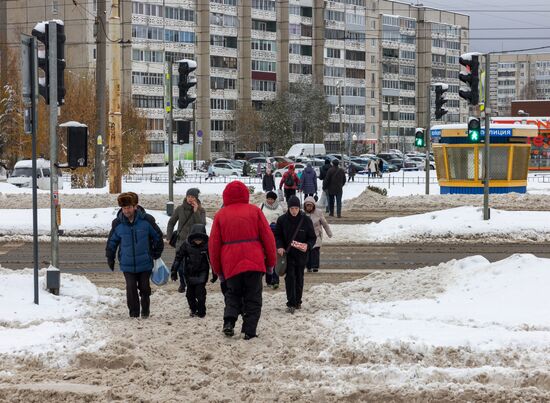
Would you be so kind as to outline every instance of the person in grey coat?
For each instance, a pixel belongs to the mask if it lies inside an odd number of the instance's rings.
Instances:
[[[316,208],[315,198],[311,197],[307,197],[304,201],[304,209],[305,213],[312,221],[315,233],[317,238],[314,247],[309,252],[306,267],[308,272],[318,272],[320,265],[320,248],[322,244],[323,228],[330,239],[333,235],[331,229],[322,211],[322,210]]]
[[[339,160],[336,159],[332,161],[332,166],[327,173],[323,182],[323,190],[327,192],[329,205],[329,216],[334,216],[334,209],[336,203],[337,217],[341,218],[342,201],[343,187],[346,182],[346,178],[345,171],[339,167]]]
[[[179,250],[181,246],[187,239],[191,229],[194,224],[202,224],[206,225],[206,212],[201,206],[199,198],[200,189],[195,188],[191,188],[186,191],[186,196],[181,205],[178,206],[173,213],[168,222],[167,229],[167,240],[170,241],[176,224],[177,222],[177,239],[175,249]],[[180,277],[180,287],[178,288],[178,292],[183,293],[185,290],[185,286],[183,273],[179,273]]]
[[[317,193],[317,175],[311,164],[312,163],[307,163],[306,167],[303,172],[302,175],[299,187],[299,190],[303,192],[304,197],[312,196]]]

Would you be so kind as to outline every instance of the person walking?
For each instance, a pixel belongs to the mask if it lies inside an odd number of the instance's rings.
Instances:
[[[186,289],[186,295],[191,317],[197,316],[202,319],[206,314],[206,284],[208,280],[209,272],[210,268],[208,252],[208,237],[204,224],[194,224],[187,239],[177,251],[171,270],[171,277],[174,282],[178,277],[178,272],[182,272],[185,279]],[[213,281],[217,280],[217,276],[213,276]]]
[[[301,310],[304,280],[304,272],[307,260],[307,252],[312,249],[316,241],[312,220],[301,211],[300,200],[294,195],[289,198],[287,212],[278,218],[274,233],[277,247],[277,253],[281,256],[287,253],[287,264],[285,278],[285,284],[287,299],[287,312],[293,314],[297,308]]]
[[[373,159],[372,158],[369,162],[368,166],[369,172],[369,176],[371,176],[374,178],[377,174],[378,169],[378,165],[376,161]]]
[[[303,193],[304,197],[313,196],[317,193],[317,175],[311,164],[312,163],[307,163],[306,167],[303,172],[300,180],[299,189]]]
[[[285,212],[283,208],[277,199],[277,195],[274,191],[269,191],[266,195],[266,200],[259,206],[264,215],[272,230],[273,230],[276,224],[277,219]],[[273,273],[266,273],[266,284],[276,290],[279,286],[279,276],[274,270]]]
[[[267,169],[265,174],[262,180],[262,185],[263,191],[267,193],[268,192],[276,190],[275,181],[275,179],[272,173],[271,169]]]
[[[296,173],[294,164],[290,164],[287,171],[283,175],[279,184],[279,189],[284,189],[284,193],[285,199],[288,203],[290,196],[295,195],[299,185],[300,185],[300,181]]]
[[[325,161],[324,165],[320,168],[320,172],[319,179],[323,181],[324,181],[325,178],[328,171],[331,167],[331,164],[330,159],[326,158]],[[325,205],[325,212],[329,214],[328,194],[323,190],[323,194],[321,198]]]
[[[348,182],[351,181],[355,182],[354,181],[354,178],[356,174],[356,169],[353,163],[350,163],[348,167]]]
[[[212,179],[215,175],[214,171],[213,164],[211,161],[208,166],[207,174],[207,178],[206,176],[205,181],[209,179],[212,181]]]
[[[111,231],[107,240],[106,249],[106,255],[109,268],[114,272],[115,258],[118,254],[120,269],[124,274],[126,285],[126,293],[129,316],[135,318],[139,317],[148,318],[150,314],[150,300],[151,290],[149,281],[153,266],[153,260],[161,257],[164,245],[162,237],[146,217],[146,213],[138,208],[136,198],[129,193],[123,193],[118,196],[117,200],[121,210],[113,222]]]
[[[343,187],[346,182],[346,176],[344,170],[339,167],[339,160],[335,159],[332,162],[332,166],[329,170],[323,182],[323,189],[328,193],[329,215],[333,217],[334,215],[334,205],[336,201],[337,218],[341,217]]]
[[[330,239],[332,236],[332,232],[328,223],[326,220],[322,211],[316,208],[316,204],[313,197],[307,197],[304,202],[304,209],[305,213],[312,221],[316,237],[316,242],[314,246],[309,252],[306,267],[308,272],[318,272],[320,265],[320,249],[322,242],[323,228]]]
[[[187,239],[191,229],[194,224],[206,224],[206,213],[200,202],[199,197],[200,190],[196,188],[189,188],[186,193],[186,196],[181,205],[176,208],[169,220],[167,226],[167,240],[170,241],[173,235],[177,237],[175,245],[176,252],[182,245]],[[180,285],[177,291],[181,293],[185,292],[185,279],[182,271],[179,272]],[[174,235],[174,228],[177,222],[177,234]]]
[[[229,337],[234,336],[234,327],[240,313],[243,318],[242,331],[245,341],[257,337],[257,326],[261,315],[262,303],[262,277],[264,273],[272,271],[276,263],[276,252],[274,236],[263,213],[257,206],[249,204],[249,190],[241,181],[233,181],[227,185],[222,194],[224,207],[215,215],[210,235],[209,250],[211,264],[214,275],[223,276],[226,286],[223,333]]]
[[[378,161],[377,169],[377,173],[380,178],[382,178],[383,174],[384,164],[384,162],[382,158],[381,157]]]

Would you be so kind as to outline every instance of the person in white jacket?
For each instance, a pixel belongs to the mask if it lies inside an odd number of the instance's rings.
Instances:
[[[308,272],[318,272],[320,264],[320,249],[322,242],[323,228],[330,239],[332,236],[332,232],[329,225],[324,216],[322,210],[316,208],[315,198],[309,196],[304,201],[304,210],[307,216],[311,218],[317,238],[316,242],[313,248],[309,253],[306,266]]]
[[[266,193],[266,200],[259,206],[271,227],[272,232],[276,224],[278,218],[285,213],[285,211],[277,199],[277,194],[271,190]],[[266,273],[266,284],[276,290],[279,286],[279,277],[274,270],[272,274]]]

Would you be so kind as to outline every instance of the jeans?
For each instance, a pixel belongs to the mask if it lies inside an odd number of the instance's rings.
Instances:
[[[329,205],[329,213],[332,217],[334,214],[334,209],[335,199],[336,201],[337,216],[339,217],[341,216],[342,202],[342,192],[340,192],[336,194],[330,194],[328,195]]]

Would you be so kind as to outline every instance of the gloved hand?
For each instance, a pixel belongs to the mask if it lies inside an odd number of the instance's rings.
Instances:
[[[211,283],[215,283],[218,279],[218,276],[215,274],[213,274],[211,279],[210,281]]]
[[[108,259],[108,266],[112,272],[113,271],[114,271],[115,262],[114,259]]]
[[[267,274],[271,274],[269,275],[273,274],[274,268],[275,267],[267,267],[266,270]]]
[[[177,271],[172,270],[171,273],[171,277],[172,281],[177,281],[178,277],[178,275]]]

